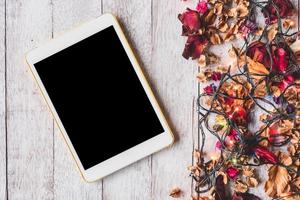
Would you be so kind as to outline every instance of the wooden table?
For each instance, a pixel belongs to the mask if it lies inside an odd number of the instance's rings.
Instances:
[[[177,19],[177,15],[184,5],[178,0],[51,0],[0,0],[0,184],[0,199],[20,199],[25,200],[40,199],[78,199],[133,200],[168,199],[169,190],[174,186],[178,186],[185,190],[187,199],[189,195],[190,185],[187,168],[191,161],[193,124],[193,115],[195,111],[193,103],[197,93],[197,83],[195,79],[197,68],[193,62],[186,62],[181,56],[185,38],[180,37],[181,27]],[[174,146],[146,158],[100,181],[93,183],[86,183],[82,180],[53,120],[36,84],[32,78],[24,58],[25,53],[40,44],[58,35],[106,12],[110,12],[118,16],[132,45],[135,49],[147,77],[160,103],[170,122],[178,140]]]
[[[187,166],[192,162],[192,151],[197,132],[197,118],[195,104],[198,91],[198,85],[195,78],[198,70],[195,62],[184,60],[181,55],[184,46],[185,38],[181,37],[181,27],[176,15],[187,6],[179,0],[0,0],[0,184],[0,199],[40,200],[45,199],[79,200],[86,199],[111,200],[159,200],[172,199],[168,196],[170,189],[176,186],[180,187],[184,192],[182,199],[188,199],[191,188],[191,180],[188,176]],[[130,41],[138,56],[147,77],[172,127],[177,139],[176,143],[171,147],[146,158],[100,181],[93,183],[86,183],[82,181],[71,157],[52,118],[36,84],[32,78],[24,58],[25,53],[37,45],[59,35],[65,31],[75,27],[106,12],[110,12],[118,16]],[[297,8],[299,3],[295,2]]]

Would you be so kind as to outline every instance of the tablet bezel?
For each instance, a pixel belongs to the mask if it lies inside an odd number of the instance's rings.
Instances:
[[[57,38],[50,41],[46,44],[33,50],[26,55],[26,59],[32,73],[51,112],[74,159],[85,181],[90,182],[100,179],[134,162],[140,159],[158,151],[170,145],[174,142],[174,137],[168,124],[148,84],[136,59],[130,47],[116,18],[110,14],[104,14],[98,18],[83,25]],[[125,50],[152,105],[165,131],[164,132],[129,149],[98,164],[85,170],[60,119],[36,70],[34,64],[68,47],[108,27],[113,26]]]

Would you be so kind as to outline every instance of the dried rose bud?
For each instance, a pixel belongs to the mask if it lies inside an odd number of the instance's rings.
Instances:
[[[198,32],[201,26],[201,18],[199,12],[195,11],[196,10],[192,10],[188,8],[187,8],[186,12],[183,13],[178,15],[178,19],[181,21],[182,25],[182,35],[187,35]]]
[[[216,90],[216,86],[213,84],[210,85],[203,88],[204,92],[209,95],[213,94]]]
[[[234,179],[236,178],[239,172],[239,170],[238,169],[233,167],[228,167],[230,168],[227,168],[226,172],[229,178]]]
[[[250,57],[251,59],[260,63],[261,63],[267,67],[269,67],[270,59],[267,53],[266,44],[262,42],[258,41],[256,41],[250,44],[246,53],[246,55]]]
[[[199,58],[203,52],[206,47],[208,43],[208,41],[204,36],[196,35],[189,35],[187,41],[185,45],[184,51],[182,55],[183,55],[183,57],[187,59],[191,57],[193,59]]]
[[[267,4],[262,11],[266,20],[265,20],[267,24],[272,24],[277,22],[277,14],[276,7],[278,10],[279,14],[281,18],[285,18],[289,16],[291,16],[295,13],[294,10],[295,10],[290,0],[273,0],[272,3]],[[274,6],[275,4],[276,8]]]
[[[204,13],[208,10],[208,6],[206,1],[202,0],[200,0],[198,4],[197,5],[196,9],[198,12],[203,14]]]
[[[221,75],[223,75],[219,72],[214,71],[211,76],[211,79],[215,81],[217,81],[221,80]]]
[[[257,156],[262,158],[266,161],[272,164],[276,164],[278,161],[278,160],[275,154],[267,149],[263,147],[262,147],[259,146],[254,148],[254,152]]]

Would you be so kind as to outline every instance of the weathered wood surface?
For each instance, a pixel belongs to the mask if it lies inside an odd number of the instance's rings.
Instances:
[[[0,184],[0,199],[60,199],[139,200],[158,200],[171,199],[168,195],[171,188],[177,186],[183,189],[184,193],[183,199],[189,198],[191,180],[188,176],[187,167],[192,161],[191,155],[197,132],[195,101],[198,87],[195,77],[198,70],[195,63],[186,61],[180,56],[184,45],[185,39],[180,36],[181,28],[176,15],[187,6],[179,0],[74,0],[0,0]],[[74,163],[67,149],[40,93],[36,84],[33,80],[24,59],[24,54],[37,45],[46,41],[84,22],[94,18],[106,12],[111,12],[119,18],[126,34],[134,49],[146,75],[175,133],[177,140],[175,145],[129,166],[102,180],[94,183],[85,183],[81,179]]]

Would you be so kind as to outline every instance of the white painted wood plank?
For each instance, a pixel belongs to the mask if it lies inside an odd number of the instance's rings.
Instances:
[[[48,0],[19,0],[17,1],[6,1],[7,5],[7,112],[7,129],[8,139],[7,143],[8,159],[8,199],[53,199],[53,165],[52,120],[45,103],[36,84],[33,79],[25,62],[25,54],[37,44],[51,38],[51,6]]]
[[[189,197],[191,180],[188,176],[187,166],[191,164],[191,156],[193,143],[192,138],[193,126],[192,122],[194,113],[193,106],[193,100],[197,92],[197,83],[195,79],[197,68],[193,62],[188,62],[181,57],[182,52],[185,40],[180,36],[181,32],[181,26],[177,18],[178,13],[185,7],[181,1],[165,0],[166,1],[153,0],[153,26],[152,77],[155,81],[158,96],[172,126],[177,138],[176,143],[171,147],[153,156],[152,171],[153,174],[152,179],[153,188],[152,189],[152,199],[172,199],[168,196],[170,189],[176,186],[182,189],[184,193],[181,199],[188,199]]]
[[[103,12],[105,13],[110,12],[118,17],[131,44],[136,53],[136,55],[139,59],[142,67],[146,75],[151,74],[152,65],[151,64],[151,0],[141,0],[137,1],[133,0],[103,0]],[[151,200],[151,157],[148,157],[123,169],[104,179],[103,184],[103,199],[112,200],[116,199],[133,200]]]
[[[6,96],[5,95],[5,48],[6,50],[5,43],[5,2],[6,1],[2,0],[0,2],[0,184],[1,182],[0,189],[0,199],[5,199],[6,195],[6,128],[5,115],[6,111],[5,100]]]
[[[102,186],[100,181],[93,183],[87,183],[82,179],[74,161],[66,145],[56,124],[54,123],[55,128],[54,131],[54,199],[61,199],[63,200],[68,199],[77,200],[90,199],[101,199],[102,195]],[[73,28],[84,22],[92,19],[96,17],[101,15],[101,0],[90,0],[92,1],[78,0],[75,1],[71,0],[53,0],[53,32],[54,38],[65,31]]]

